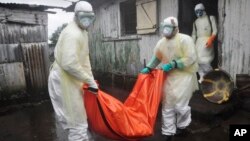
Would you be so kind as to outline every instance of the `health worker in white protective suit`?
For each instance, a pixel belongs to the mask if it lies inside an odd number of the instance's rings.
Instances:
[[[161,68],[167,73],[167,77],[164,83],[164,92],[162,102],[162,133],[167,141],[171,140],[172,136],[181,132],[186,131],[186,127],[190,124],[191,120],[191,113],[189,103],[190,99],[192,96],[193,91],[198,89],[198,85],[197,81],[196,72],[198,68],[197,61],[197,56],[195,48],[193,41],[191,37],[187,35],[179,33],[178,24],[178,20],[174,17],[167,17],[163,22],[161,26],[163,35],[164,37],[158,41],[154,50],[154,54],[150,61],[146,66],[140,73],[148,73],[160,63],[162,63]]]
[[[193,26],[192,37],[196,45],[196,47],[198,55],[198,61],[199,67],[198,72],[200,77],[199,82],[200,84],[203,80],[203,76],[208,72],[212,70],[211,63],[213,61],[214,57],[214,46],[213,44],[217,34],[217,27],[216,20],[214,16],[209,16],[206,14],[204,5],[202,3],[195,5],[195,13],[197,17],[197,18],[193,24]]]
[[[86,113],[82,97],[82,88],[83,84],[89,84],[89,90],[93,92],[98,92],[98,87],[93,77],[89,56],[88,36],[88,32],[85,30],[94,22],[94,13],[92,7],[90,3],[83,1],[79,1],[81,2],[76,3],[74,20],[70,23],[67,26],[61,33],[60,35],[54,51],[55,61],[50,71],[48,83],[49,92],[53,107],[57,117],[63,128],[68,131],[68,141],[89,141],[93,139],[88,131],[88,127]]]

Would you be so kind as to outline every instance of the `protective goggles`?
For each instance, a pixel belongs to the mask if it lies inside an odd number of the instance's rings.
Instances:
[[[204,10],[199,9],[195,11],[195,14],[198,15],[203,15],[203,12]]]
[[[78,19],[88,18],[92,20],[93,22],[95,20],[95,16],[94,12],[87,12],[79,11],[79,13],[78,11],[76,15]]]
[[[166,23],[162,22],[160,25],[160,29],[162,32],[164,28],[174,29],[176,26],[170,25]]]

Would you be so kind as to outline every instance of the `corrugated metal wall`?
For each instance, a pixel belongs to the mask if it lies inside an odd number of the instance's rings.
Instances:
[[[22,91],[25,91],[26,87],[23,63],[21,62],[11,62],[13,63],[8,63],[0,64],[0,94],[2,91],[2,94],[0,96],[0,100],[11,97],[12,96],[8,94]]]
[[[45,58],[43,53],[43,49],[45,49],[47,45],[47,43],[46,42],[42,43],[42,42],[40,43],[22,43],[21,45],[24,58],[24,61],[23,61],[26,71],[26,79],[28,80],[27,82],[32,89],[42,89],[47,87],[47,80],[46,69]]]
[[[45,25],[24,25],[16,23],[0,23],[0,30],[1,28],[0,37],[0,44],[17,44],[21,42],[27,43],[38,42],[47,42],[47,26]]]
[[[0,44],[0,64],[6,63],[17,62],[22,62],[22,54],[21,49],[19,45],[20,44]]]
[[[219,23],[220,32],[219,33],[219,39],[221,43],[222,60],[222,64],[221,65],[223,69],[227,71],[235,78],[236,74],[250,74],[250,39],[249,41],[250,33],[250,20],[248,14],[249,12],[250,14],[250,1],[248,0],[220,0],[219,3],[220,18]]]
[[[1,16],[0,21],[0,82],[1,80],[0,89],[0,93],[5,94],[5,92],[13,92],[12,90],[18,91],[37,90],[47,90],[48,61],[48,48],[47,39],[48,41],[47,32],[47,13],[43,12],[39,12],[20,10],[12,10],[5,8],[0,7]],[[26,16],[26,18],[22,18]]]
[[[144,59],[145,59],[147,63],[152,56],[153,49],[157,42],[161,37],[160,33],[157,31],[156,33],[143,35],[121,36],[121,22],[119,3],[125,0],[121,0],[117,1],[108,1],[104,4],[99,7],[96,7],[96,20],[93,27],[90,31],[90,52],[92,65],[94,70],[100,72],[107,72],[126,75],[132,75],[136,76],[143,67]],[[177,16],[178,5],[178,1],[174,0],[158,0],[157,5],[158,21],[162,21],[164,19],[169,16]]]

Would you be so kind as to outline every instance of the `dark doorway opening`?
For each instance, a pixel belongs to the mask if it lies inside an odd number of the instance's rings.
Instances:
[[[192,25],[196,18],[196,16],[194,12],[195,5],[199,3],[203,3],[205,7],[207,15],[212,15],[216,17],[216,18],[218,22],[218,0],[179,0],[179,11],[178,15],[179,25],[180,32],[183,33],[190,35],[192,34]],[[215,57],[212,63],[213,68],[217,68],[218,66],[218,53],[217,42],[217,38],[214,45]]]

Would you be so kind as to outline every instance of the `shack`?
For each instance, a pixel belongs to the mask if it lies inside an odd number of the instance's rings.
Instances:
[[[121,76],[121,78],[127,79],[131,76],[136,76],[143,67],[144,64],[148,62],[152,55],[153,48],[161,37],[161,34],[159,30],[160,22],[168,16],[173,16],[178,17],[180,28],[180,32],[191,35],[192,29],[192,24],[195,19],[194,10],[195,5],[201,2],[205,5],[208,15],[212,15],[216,16],[218,24],[218,35],[215,49],[216,55],[213,63],[213,67],[222,69],[228,72],[235,79],[237,74],[250,74],[250,49],[249,45],[250,41],[248,38],[250,37],[250,20],[247,18],[250,11],[250,2],[246,0],[163,0],[88,0],[94,6],[96,17],[95,25],[89,30],[90,44],[90,52],[93,69],[96,75],[107,76],[111,78],[115,78],[115,76]],[[66,10],[73,11],[74,3]]]
[[[49,64],[48,57],[48,13],[47,9],[57,7],[38,5],[19,4],[13,3],[0,3],[0,100],[2,104],[5,100],[20,99],[30,97],[35,98],[44,97],[48,96],[47,89],[47,80]]]

